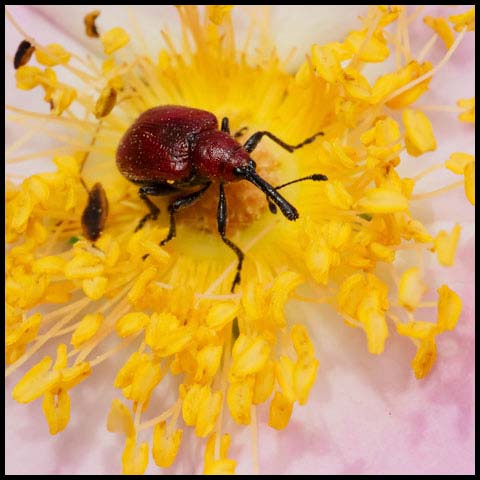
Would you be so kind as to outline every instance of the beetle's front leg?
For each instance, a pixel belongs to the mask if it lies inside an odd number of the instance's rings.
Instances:
[[[182,209],[187,207],[199,199],[206,191],[210,186],[212,182],[209,182],[199,190],[184,196],[176,199],[171,203],[169,204],[168,209],[170,216],[170,228],[167,237],[162,241],[160,243],[161,247],[169,241],[176,236],[175,213]]]
[[[169,195],[179,190],[175,187],[168,184],[159,183],[157,184],[145,185],[140,188],[138,192],[139,197],[143,200],[149,209],[149,213],[146,214],[139,222],[135,229],[135,233],[142,228],[147,220],[157,220],[160,210],[148,197],[148,195],[154,196]]]

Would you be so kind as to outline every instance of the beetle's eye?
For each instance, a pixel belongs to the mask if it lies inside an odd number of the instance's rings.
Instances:
[[[233,170],[233,174],[240,177],[244,177],[245,175],[244,169],[240,167],[234,167]]]

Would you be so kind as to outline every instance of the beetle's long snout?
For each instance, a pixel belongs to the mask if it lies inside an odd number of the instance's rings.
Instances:
[[[292,205],[267,182],[262,178],[251,168],[238,169],[238,175],[252,183],[264,193],[276,204],[283,214],[288,220],[296,220],[299,216],[297,209]]]

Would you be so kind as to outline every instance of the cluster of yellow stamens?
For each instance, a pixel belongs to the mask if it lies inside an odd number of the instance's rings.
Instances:
[[[411,366],[417,379],[429,373],[436,356],[435,335],[454,329],[461,312],[461,298],[446,285],[438,287],[438,322],[418,321],[415,310],[422,307],[427,286],[420,266],[415,265],[397,273],[393,267],[398,250],[409,249],[436,254],[440,265],[452,266],[460,233],[460,225],[432,236],[410,210],[411,202],[464,185],[467,201],[474,205],[474,156],[456,151],[443,163],[405,179],[396,170],[406,152],[415,158],[438,147],[427,113],[413,105],[428,89],[432,76],[445,64],[474,22],[474,9],[448,18],[424,18],[448,49],[443,60],[435,66],[424,60],[434,42],[430,42],[415,61],[408,48],[408,17],[406,7],[371,7],[360,29],[350,33],[344,41],[314,46],[294,75],[288,73],[274,52],[250,51],[253,29],[243,50],[235,47],[230,6],[208,6],[203,20],[195,6],[177,6],[183,29],[183,47],[179,52],[164,31],[165,48],[153,59],[145,53],[127,59],[129,36],[121,27],[97,34],[107,57],[101,65],[77,57],[57,44],[42,46],[22,32],[34,49],[37,66],[21,65],[15,72],[19,89],[43,88],[50,114],[30,114],[14,107],[8,108],[22,118],[44,118],[71,128],[71,138],[52,133],[62,144],[52,153],[56,171],[31,175],[18,185],[8,181],[6,195],[6,241],[12,244],[6,258],[6,347],[7,375],[12,374],[48,342],[58,342],[56,362],[46,355],[20,379],[12,393],[15,400],[26,403],[43,397],[43,409],[52,435],[62,431],[70,419],[70,389],[94,374],[95,367],[130,344],[138,347],[120,368],[113,384],[124,397],[113,401],[107,422],[108,431],[124,434],[123,473],[143,473],[147,466],[150,447],[143,434],[153,427],[152,456],[158,467],[171,466],[182,442],[182,422],[206,440],[204,473],[234,473],[236,462],[228,457],[230,436],[221,432],[226,409],[238,425],[256,424],[256,406],[269,401],[269,425],[278,430],[287,427],[295,403],[306,404],[320,365],[306,327],[288,320],[283,309],[290,299],[329,304],[349,326],[364,329],[370,353],[381,354],[391,330],[386,320],[392,320],[399,334],[411,338],[418,349]],[[167,234],[166,200],[158,199],[163,215],[134,234],[135,223],[146,213],[134,187],[115,170],[115,152],[121,136],[142,111],[161,104],[180,104],[212,111],[219,118],[228,115],[234,131],[248,125],[248,133],[268,129],[293,144],[322,129],[324,136],[294,154],[287,154],[266,140],[255,159],[267,177],[279,182],[318,172],[328,175],[328,182],[307,182],[290,187],[288,197],[301,213],[295,224],[271,215],[264,198],[239,185],[231,187],[232,236],[246,254],[241,284],[235,293],[229,293],[235,266],[231,253],[213,232],[213,198],[196,212],[196,222],[187,214],[180,219],[178,237],[164,248],[158,244]],[[81,216],[88,200],[88,186],[101,181],[110,204],[104,233],[93,245],[82,233]],[[460,181],[428,194],[414,194],[416,181],[441,168],[463,177]],[[396,68],[370,82],[361,72],[366,63],[382,63],[394,48]],[[171,405],[151,404],[152,393],[162,389],[167,375],[176,381],[177,397]],[[457,110],[461,121],[474,123],[474,99],[460,99]],[[62,67],[85,84],[84,91],[59,80]],[[86,20],[88,31],[93,32],[97,11]],[[390,277],[376,270],[380,263],[390,266]],[[118,341],[107,351],[101,348],[112,337]],[[314,296],[301,286],[314,285]],[[140,420],[148,409],[151,420]]]

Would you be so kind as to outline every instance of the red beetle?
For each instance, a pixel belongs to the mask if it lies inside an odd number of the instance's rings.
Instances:
[[[250,153],[254,150],[263,136],[267,136],[290,152],[312,142],[319,135],[324,133],[319,132],[295,146],[287,144],[268,131],[260,131],[253,134],[243,146],[230,135],[228,118],[223,118],[220,131],[217,119],[212,113],[198,109],[173,105],[154,107],[141,114],[125,133],[118,147],[116,158],[118,169],[128,180],[140,186],[139,195],[149,208],[149,213],[142,218],[135,231],[140,229],[148,219],[157,219],[159,212],[158,208],[147,196],[168,195],[186,190],[191,191],[177,197],[167,206],[170,217],[170,227],[167,237],[160,243],[163,245],[176,236],[175,221],[175,213],[197,201],[214,182],[219,186],[219,201],[217,213],[218,230],[224,243],[232,249],[238,257],[237,272],[232,285],[232,291],[239,282],[244,255],[240,248],[226,237],[227,210],[224,189],[224,183],[248,180],[266,194],[271,212],[276,213],[276,205],[288,220],[297,220],[299,213],[277,190],[294,182],[306,180],[327,180],[326,176],[317,174],[302,178],[274,188],[255,172],[256,164],[250,157]],[[201,187],[192,192],[195,187]]]

